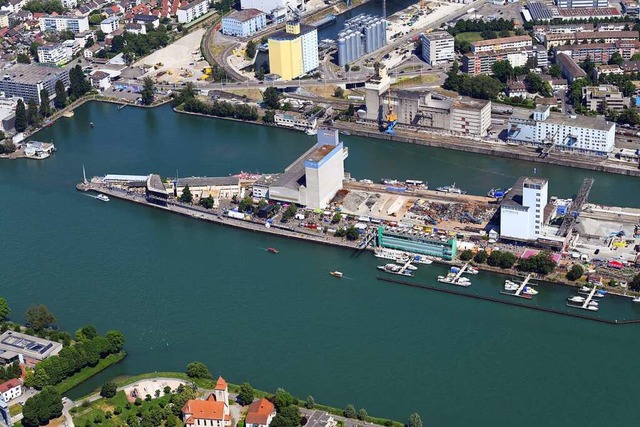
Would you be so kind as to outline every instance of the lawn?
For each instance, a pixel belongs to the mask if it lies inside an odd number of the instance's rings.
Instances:
[[[12,417],[21,413],[22,413],[22,405],[18,404],[15,404],[11,406],[10,405],[9,410],[10,416]]]
[[[481,37],[480,32],[466,32],[464,33],[456,34],[455,39],[460,42],[464,41],[473,42],[483,40],[482,35]]]
[[[435,74],[425,74],[420,76],[400,78],[396,83],[392,84],[392,87],[400,87],[420,85],[430,85],[439,81],[440,77]]]

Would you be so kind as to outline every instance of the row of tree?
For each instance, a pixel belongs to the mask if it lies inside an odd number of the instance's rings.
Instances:
[[[23,426],[28,427],[35,427],[45,425],[51,420],[61,416],[63,408],[62,397],[53,386],[47,386],[39,393],[27,399],[22,410],[23,417],[22,422]]]
[[[113,330],[107,332],[105,336],[99,336],[93,327],[82,328],[77,338],[82,338],[75,345],[64,347],[58,355],[50,357],[37,364],[33,372],[29,373],[25,379],[25,385],[41,389],[49,385],[55,385],[87,366],[95,366],[103,357],[123,351],[124,337],[121,332]]]
[[[454,36],[461,33],[470,32],[481,32],[488,31],[499,32],[504,30],[509,31],[514,30],[515,26],[513,20],[507,20],[503,18],[499,18],[499,19],[488,21],[477,19],[471,19],[467,20],[461,19],[456,22],[455,26],[448,28],[447,31]]]
[[[255,121],[259,118],[257,107],[244,104],[234,104],[224,101],[216,101],[212,104],[208,104],[197,99],[193,98],[186,101],[183,105],[184,111],[220,117],[231,117],[242,120]]]
[[[506,269],[512,268],[518,260],[515,254],[507,251],[492,251],[490,255],[485,251],[479,251],[474,255],[471,250],[463,250],[460,255],[460,259],[464,261],[472,260],[479,264],[486,263],[491,266]],[[555,269],[557,265],[551,253],[547,251],[543,251],[527,259],[523,259],[518,262],[518,269],[527,272],[533,272],[544,275],[548,274]],[[578,277],[582,276],[581,272]]]

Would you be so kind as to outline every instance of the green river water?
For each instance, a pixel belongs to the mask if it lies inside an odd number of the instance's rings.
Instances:
[[[70,331],[90,322],[101,330],[120,329],[126,334],[128,358],[70,393],[71,397],[82,396],[115,375],[181,369],[192,360],[204,361],[212,371],[233,382],[249,381],[255,386],[269,391],[281,386],[303,398],[312,393],[317,401],[340,407],[350,403],[373,414],[404,420],[411,412],[419,411],[426,426],[623,426],[640,424],[636,392],[640,378],[635,364],[640,348],[637,338],[640,326],[613,326],[376,281],[376,260],[369,252],[353,258],[350,251],[284,239],[204,223],[117,200],[104,204],[75,190],[85,164],[89,175],[109,173],[174,175],[225,175],[241,171],[279,172],[313,143],[314,138],[295,132],[173,113],[169,107],[147,110],[128,108],[118,111],[114,105],[91,103],[77,109],[73,119],[63,119],[34,138],[54,141],[59,151],[46,161],[2,161],[0,167],[1,294],[7,297],[17,321],[30,303],[46,303],[56,315],[62,328]],[[424,179],[433,187],[454,182],[471,193],[484,194],[489,188],[510,186],[518,175],[532,173],[534,164],[345,136],[350,155],[345,167],[357,178]],[[584,176],[595,176],[592,202],[640,207],[639,179],[538,164],[537,174],[550,179],[550,194],[571,198]],[[596,315],[611,319],[640,318],[640,309],[626,299],[609,297]],[[498,297],[504,277],[480,272],[467,292]],[[542,285],[534,304],[563,309],[568,290],[555,285]],[[419,269],[415,281],[433,284],[435,276],[446,271],[444,266],[433,265]],[[346,273],[343,281],[332,278],[327,272],[337,269]],[[278,247],[280,255],[265,253],[266,246]]]

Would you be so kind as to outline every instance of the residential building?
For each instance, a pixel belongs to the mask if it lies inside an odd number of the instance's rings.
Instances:
[[[245,427],[268,427],[270,423],[276,414],[275,407],[270,401],[264,398],[262,398],[249,405],[245,421]]]
[[[514,80],[516,81],[511,81],[507,83],[506,93],[510,98],[517,97],[525,98],[528,96],[528,92],[524,83],[525,82]]]
[[[596,81],[598,80],[600,76],[609,75],[623,75],[624,73],[623,69],[619,65],[615,64],[609,65],[604,64],[596,67],[594,74]]]
[[[366,14],[361,14],[344,22],[344,30],[339,32],[337,36],[338,58],[338,65],[341,67],[358,59],[363,55],[368,54],[386,45],[387,41],[386,35],[387,21],[379,17]]]
[[[629,60],[625,60],[622,66],[623,72],[626,73],[636,73],[640,72],[640,61],[636,60],[633,61]]]
[[[545,222],[544,214],[545,208],[548,202],[548,180],[536,177],[520,177],[510,191],[500,204],[500,236],[504,239],[511,239],[519,241],[535,241],[542,235]]]
[[[8,11],[0,11],[0,28],[4,28],[9,27],[10,23],[9,18],[10,12]]]
[[[108,73],[101,71],[96,71],[91,74],[90,79],[92,86],[100,90],[105,90],[111,87],[111,81],[110,76]]]
[[[623,12],[628,15],[636,15],[636,16],[640,14],[640,6],[638,2],[632,1],[622,1],[621,3]]]
[[[348,150],[339,139],[338,130],[320,129],[317,135],[317,143],[290,165],[270,183],[268,191],[269,199],[287,203],[293,203],[313,209],[324,208],[328,205],[338,191],[342,188],[344,176],[344,161],[348,156]]]
[[[33,365],[51,356],[56,355],[62,350],[62,344],[41,338],[32,336],[18,332],[8,330],[0,335],[0,358],[4,360],[19,360],[23,363]],[[55,90],[51,89],[48,93],[55,94]],[[49,68],[45,67],[40,66],[40,68]],[[24,97],[26,100],[31,98]]]
[[[285,80],[291,80],[301,76],[317,68],[319,63],[318,56],[318,52],[317,29],[313,26],[301,25],[299,20],[295,19],[287,22],[285,30],[273,34],[268,38],[270,71]]]
[[[69,77],[68,70],[50,66],[31,64],[16,64],[4,70],[0,82],[0,91],[9,97],[22,97],[26,101],[33,100],[40,104],[40,91],[45,87],[48,91],[52,99],[55,95],[55,83],[61,79],[68,88],[69,84]]]
[[[534,54],[531,49],[508,49],[504,50],[500,50],[475,53],[468,53],[463,55],[462,60],[462,71],[475,76],[481,74],[491,74],[493,64],[497,61],[507,61],[514,67],[525,66],[528,59]]]
[[[536,67],[547,67],[549,64],[548,55],[548,51],[543,46],[539,45],[534,45],[530,53],[530,57],[534,59]]]
[[[132,22],[132,23],[139,24],[146,26],[147,24],[151,24],[155,30],[156,29],[158,28],[160,24],[160,20],[157,16],[153,15],[137,14],[133,15]]]
[[[0,424],[3,424],[9,427],[13,427],[13,424],[11,420],[11,416],[9,408],[6,402],[4,402],[1,398],[0,400]]]
[[[18,378],[14,378],[0,384],[0,399],[7,403],[12,400],[21,396],[22,394],[22,380]]]
[[[582,88],[582,99],[585,106],[592,111],[605,112],[609,110],[621,111],[629,105],[629,98],[625,98],[616,85],[601,85],[599,86],[587,86]]]
[[[567,116],[557,113],[550,113],[550,106],[540,106],[534,110],[533,115],[522,111],[515,111],[509,120],[507,140],[521,144],[542,147],[552,145],[557,149],[565,151],[574,151],[586,154],[605,156],[614,149],[615,135],[615,123],[606,121],[600,118],[581,116]]]
[[[119,18],[116,16],[111,16],[111,17],[104,19],[100,24],[100,28],[105,34],[109,34],[115,31],[119,28]]]
[[[146,33],[146,25],[141,24],[137,23],[126,23],[124,27],[124,31],[133,34],[140,34],[145,35]]]
[[[186,5],[178,7],[177,15],[178,23],[188,23],[193,21],[201,16],[205,14],[209,11],[209,0],[194,0]]]
[[[610,6],[608,0],[556,0],[556,5],[560,8],[606,8]]]
[[[91,59],[95,56],[97,52],[104,49],[104,47],[98,44],[95,44],[90,47],[85,49],[84,48],[83,55],[86,59]]]
[[[564,53],[556,53],[556,64],[560,66],[563,75],[571,85],[575,79],[588,77],[586,73],[571,57]]]
[[[51,64],[55,65],[60,66],[65,64],[71,60],[72,56],[68,54],[66,47],[61,43],[50,44],[46,44],[38,47],[37,49],[38,61],[42,64]]]
[[[260,10],[268,15],[273,22],[282,22],[284,16],[285,16],[289,9],[298,10],[302,8],[303,2],[302,0],[241,0],[241,9],[256,9]]]
[[[566,33],[558,34],[549,34],[545,36],[545,46],[547,49],[568,44],[583,44],[596,42],[603,43],[614,43],[619,40],[638,40],[640,33],[637,31],[589,31],[587,32]]]
[[[487,40],[483,40],[471,43],[471,52],[473,53],[488,52],[509,49],[518,49],[529,48],[533,45],[533,41],[531,37],[527,35],[523,35]]]
[[[548,25],[538,25],[533,27],[534,34],[542,40],[544,40],[544,36],[554,34],[561,34],[594,31],[594,25],[590,23],[580,23],[576,24],[570,24]]]
[[[89,30],[89,26],[88,17],[79,17],[67,15],[60,15],[54,16],[48,15],[42,17],[39,19],[41,31],[58,31],[68,30],[74,33],[79,33]]]
[[[248,37],[262,30],[266,27],[266,13],[257,9],[244,9],[242,10],[233,12],[222,19],[222,32],[227,35],[242,37]]]
[[[427,34],[421,34],[422,50],[422,57],[429,65],[437,65],[450,62],[455,59],[454,44],[455,38],[445,31],[435,31]]]

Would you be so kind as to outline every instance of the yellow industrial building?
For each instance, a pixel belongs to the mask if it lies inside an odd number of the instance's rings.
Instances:
[[[291,80],[303,75],[318,67],[318,57],[317,28],[306,25],[301,25],[299,20],[291,20],[286,23],[285,30],[275,33],[268,38],[270,72],[279,76],[285,80]]]

